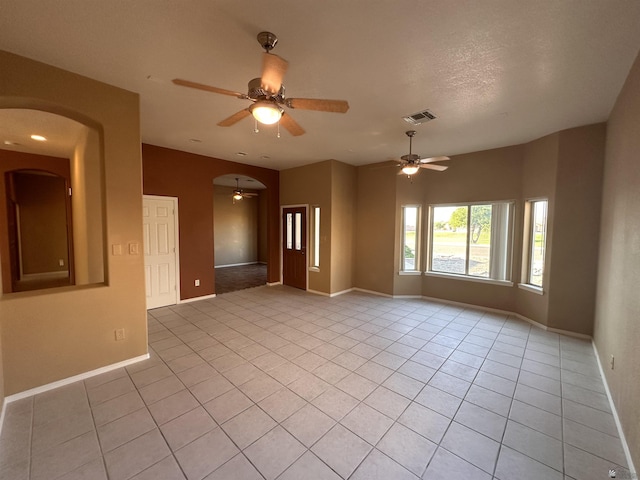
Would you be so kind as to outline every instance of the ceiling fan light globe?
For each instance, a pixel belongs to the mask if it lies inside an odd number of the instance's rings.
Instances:
[[[250,109],[253,116],[257,121],[263,124],[269,125],[277,123],[280,119],[283,112],[281,108],[272,102],[266,101],[258,101],[251,106]]]
[[[402,168],[402,172],[407,175],[409,175],[409,176],[414,174],[417,173],[420,167],[416,165],[407,165]]]
[[[233,196],[233,199],[236,200],[240,200],[244,197],[241,194],[237,193],[236,192]]]

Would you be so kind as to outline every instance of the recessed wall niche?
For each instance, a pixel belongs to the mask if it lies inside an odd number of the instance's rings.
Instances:
[[[2,287],[3,294],[52,288],[105,283],[106,279],[105,267],[104,184],[100,133],[95,129],[64,116],[33,109],[0,108],[0,225],[0,256]],[[40,135],[47,140],[33,140],[30,135]]]

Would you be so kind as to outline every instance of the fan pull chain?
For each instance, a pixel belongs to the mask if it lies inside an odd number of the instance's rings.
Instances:
[[[259,133],[258,124],[258,122],[256,118],[255,120],[254,133]]]
[[[277,138],[280,138],[281,137],[280,132],[280,122],[278,119],[277,126]]]

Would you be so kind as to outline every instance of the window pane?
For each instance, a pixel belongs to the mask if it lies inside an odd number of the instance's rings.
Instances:
[[[490,278],[490,256],[492,205],[471,205],[471,211],[470,230],[469,235],[470,239],[468,275]]]
[[[293,214],[287,212],[286,217],[286,248],[290,250],[291,249],[293,248]]]
[[[302,247],[301,243],[302,237],[301,227],[302,229],[302,213],[296,211],[295,216],[295,249],[300,251]]]
[[[431,268],[432,271],[447,273],[466,274],[467,230],[468,206],[452,207],[447,207],[433,207],[432,255]]]
[[[531,248],[530,257],[530,266],[529,283],[536,286],[542,287],[544,268],[547,221],[547,201],[537,201],[532,203],[532,208],[531,212],[532,216]]]
[[[404,212],[403,219],[404,222],[403,227],[403,264],[402,266],[404,271],[413,271],[417,270],[417,266],[416,262],[417,258],[417,241],[418,207],[403,207]]]
[[[315,206],[314,211],[314,225],[313,223],[314,230],[313,243],[314,241],[313,250],[313,259],[312,266],[319,267],[320,253],[320,208]]]
[[[511,202],[501,202],[483,205],[473,204],[462,204],[451,206],[431,206],[430,245],[429,271],[439,273],[447,273],[509,281],[511,266]]]

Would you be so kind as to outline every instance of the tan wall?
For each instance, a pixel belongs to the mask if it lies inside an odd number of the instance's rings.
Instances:
[[[337,293],[353,288],[354,242],[355,206],[356,194],[356,168],[338,161],[331,161],[332,170],[331,193],[331,282],[331,293]]]
[[[108,284],[90,287],[68,287],[43,291],[6,294],[0,298],[0,311],[4,376],[4,394],[9,395],[141,355],[147,352],[147,340],[143,256],[126,254],[119,256],[108,255]],[[109,248],[115,244],[142,243],[142,203],[139,118],[139,98],[136,94],[5,52],[0,53],[0,108],[34,108],[65,115],[99,130],[102,134],[105,175],[106,219],[106,232]],[[127,338],[123,341],[115,342],[114,331],[124,327]]]
[[[553,252],[554,216],[555,196],[559,143],[559,133],[555,133],[527,143],[524,147],[522,174],[522,201],[546,198],[548,202],[547,242],[546,246],[544,271],[549,272]],[[549,275],[543,275],[543,295],[522,289],[516,291],[517,312],[530,319],[542,324],[547,324],[548,313],[550,280]],[[523,281],[521,268],[523,260],[522,248],[519,248],[514,256],[514,281],[518,282]],[[517,217],[520,222],[520,226],[517,245],[521,245],[523,236],[522,232],[524,224],[524,209],[520,208]]]
[[[258,261],[258,198],[246,198],[233,202],[232,199],[234,188],[214,185],[214,259],[216,267],[220,266],[247,263],[254,263]],[[249,189],[245,192],[254,192]]]
[[[419,228],[420,245],[425,245],[426,235],[426,222],[427,206],[424,202],[425,191],[431,175],[440,175],[436,172],[421,172],[411,180],[404,175],[397,175],[397,167],[389,162],[386,172],[387,175],[393,175],[396,183],[395,237],[394,256],[394,285],[393,294],[397,296],[422,296],[422,285],[423,279],[421,274],[424,270],[425,261],[424,248],[419,248],[417,254],[420,273],[401,274],[401,253],[403,248],[402,233],[402,207],[410,205],[421,205],[421,224]]]
[[[142,149],[144,177],[144,194],[178,197],[180,253],[180,295],[182,300],[215,294],[213,215],[213,179],[222,175],[235,174],[255,178],[267,187],[265,191],[268,212],[267,233],[268,254],[267,275],[267,282],[278,282],[280,277],[279,214],[279,171],[237,163],[151,145],[143,144]],[[200,279],[200,286],[195,288],[194,279]]]
[[[608,124],[602,202],[602,215],[600,231],[599,260],[594,337],[602,365],[607,367],[611,355],[615,355],[615,371],[606,367],[605,374],[636,468],[640,467],[640,347],[640,298],[638,290],[640,283],[640,191],[640,165],[637,158],[640,147],[640,60],[640,56],[635,62],[613,109]]]
[[[85,127],[77,143],[71,163],[74,252],[76,271],[76,284],[80,285],[104,282],[105,251],[104,246],[103,215],[104,194],[102,170],[102,157],[100,149],[100,137],[97,130]]]
[[[396,173],[393,168],[382,167],[378,164],[357,167],[357,185],[356,214],[354,287],[390,295],[394,294],[394,272],[397,268],[394,259],[396,258],[394,250],[396,235]]]
[[[554,328],[590,335],[593,331],[597,269],[598,245],[606,124],[597,124],[567,130],[560,132],[555,194],[552,223],[553,227],[551,261],[549,276],[552,283],[549,293],[549,305],[547,325]]]
[[[315,164],[283,170],[280,174],[281,181],[280,198],[280,205],[284,206],[291,205],[298,205],[319,206],[321,210],[320,243],[320,266],[318,271],[308,271],[308,289],[329,294],[331,290],[331,277],[332,255],[337,252],[337,248],[332,241],[332,161],[324,161]]]

